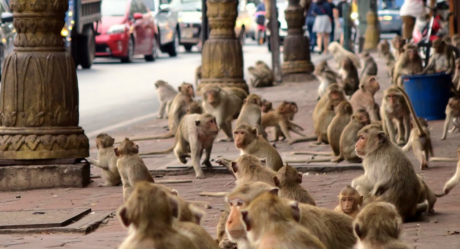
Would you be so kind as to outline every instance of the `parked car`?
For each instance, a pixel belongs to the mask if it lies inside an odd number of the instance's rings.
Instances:
[[[111,57],[120,58],[122,62],[132,62],[135,55],[144,55],[145,61],[153,61],[157,58],[159,45],[158,40],[156,36],[157,32],[157,28],[148,9],[145,5],[142,0],[103,0],[101,6],[102,18],[102,22],[98,30],[100,35],[96,36],[96,57]]]
[[[398,6],[395,2],[387,0],[388,1],[379,1],[378,8],[378,18],[380,22],[380,29],[381,33],[396,33],[400,35],[402,30],[402,20],[400,16],[399,10],[401,6]]]
[[[0,0],[1,23],[0,26],[0,77],[2,71],[3,63],[5,58],[13,49],[13,43],[17,33],[13,25],[13,15],[6,0]]]
[[[202,18],[202,0],[182,0],[182,4],[178,22],[179,22],[180,38],[180,45],[183,45],[186,51],[189,52],[191,51],[193,46],[197,45],[201,41]]]

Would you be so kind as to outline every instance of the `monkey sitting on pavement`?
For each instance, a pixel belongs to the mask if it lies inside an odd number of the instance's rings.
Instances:
[[[248,154],[240,156],[236,161],[231,161],[227,159],[220,158],[216,162],[228,168],[235,176],[237,185],[239,185],[247,182],[251,182],[260,181],[275,186],[275,180],[276,172],[270,168],[265,166],[261,163],[259,158],[253,155]]]
[[[351,104],[347,101],[342,101],[335,109],[335,115],[331,121],[327,129],[327,139],[335,157],[340,155],[340,138],[342,133],[344,129],[350,121],[353,110]]]
[[[383,129],[388,136],[391,142],[397,143],[398,145],[402,145],[406,143],[409,137],[410,131],[410,119],[411,111],[408,104],[411,102],[406,101],[405,97],[398,87],[399,86],[392,86],[384,91],[384,95],[382,100],[382,104],[380,110],[382,121]],[[397,130],[397,139],[395,136],[395,120],[398,125]]]
[[[174,99],[178,92],[170,85],[166,82],[162,80],[158,80],[154,85],[155,85],[156,91],[161,104],[159,109],[158,118],[168,118],[168,116],[164,116],[165,112],[169,114],[169,109]]]
[[[338,197],[339,201],[339,205],[335,207],[334,211],[345,214],[353,218],[355,218],[358,214],[363,204],[363,197],[359,195],[358,191],[352,187],[348,185],[341,190],[341,191]]]
[[[328,46],[327,50],[333,54],[334,59],[338,64],[341,67],[346,59],[347,59],[351,60],[354,65],[355,68],[360,68],[361,66],[359,58],[357,55],[345,49],[337,42],[333,42]]]
[[[443,40],[439,38],[433,41],[433,46],[435,53],[431,57],[427,65],[423,71],[424,74],[429,74],[440,73],[442,72],[447,74],[451,74],[455,72],[455,58],[454,53],[451,47],[444,42]]]
[[[262,105],[262,101],[259,95],[255,94],[250,94],[244,101],[244,103],[236,122],[236,126],[245,123],[258,129],[258,135],[262,135],[267,140],[267,135],[264,128],[261,125],[262,113],[261,109]]]
[[[96,138],[96,144],[98,151],[98,160],[89,159],[88,162],[93,165],[102,169],[102,177],[105,182],[103,186],[118,186],[121,182],[121,178],[117,166],[117,157],[114,151],[114,143],[115,139],[105,133],[100,133]]]
[[[204,149],[206,153],[205,159],[202,164],[211,169],[210,157],[213,143],[219,131],[217,126],[215,117],[210,114],[187,114],[182,120],[176,133],[174,145],[165,151],[158,151],[143,153],[141,155],[165,154],[173,151],[179,161],[184,164],[187,163],[187,158],[190,156],[197,179],[204,179],[205,177],[201,168],[200,161]]]
[[[374,108],[376,104],[374,95],[380,90],[380,85],[377,81],[376,76],[364,76],[361,81],[359,88],[351,97],[350,102],[354,110],[362,109],[366,110],[369,114],[372,121],[379,121],[380,117],[378,108]]]
[[[141,157],[138,155],[139,149],[138,145],[137,145],[127,138],[125,138],[118,147],[114,149],[115,155],[118,157],[117,162],[117,166],[119,174],[120,174],[123,186],[123,200],[126,201],[130,195],[133,190],[135,183],[142,181],[154,182],[154,180],[147,168]]]
[[[362,77],[366,75],[371,76],[376,76],[378,71],[378,68],[376,63],[374,59],[370,54],[368,51],[365,51],[361,53],[361,57],[364,63],[364,67],[362,71],[361,76]]]
[[[316,66],[313,74],[319,79],[320,83],[319,87],[318,88],[318,99],[320,99],[326,92],[329,85],[334,83],[338,83],[338,79],[341,77],[335,72],[327,65],[327,61],[323,61],[317,65]]]
[[[267,64],[262,61],[257,61],[255,67],[250,66],[249,68],[248,66],[248,71],[251,77],[250,78],[250,85],[253,87],[264,87],[273,86],[274,84],[274,74]]]
[[[358,73],[357,69],[353,63],[350,59],[345,59],[339,72],[341,76],[343,89],[346,95],[351,96],[359,87],[359,80]]]
[[[279,189],[279,193],[278,193],[281,198],[285,198],[290,199],[296,201],[300,203],[304,203],[309,204],[314,206],[316,205],[314,200],[307,190],[301,186],[302,180],[302,173],[297,172],[295,168],[287,164],[280,169],[279,169],[274,179],[276,185]]]
[[[397,60],[393,70],[393,83],[399,86],[403,86],[402,75],[413,75],[421,73],[423,70],[422,64],[422,60],[418,52],[417,46],[413,44],[405,44],[402,50],[403,52]]]

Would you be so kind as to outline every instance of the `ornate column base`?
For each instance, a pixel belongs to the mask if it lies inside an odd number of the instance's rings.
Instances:
[[[0,167],[0,174],[2,177],[0,183],[0,191],[12,191],[36,189],[51,188],[80,188],[84,187],[90,183],[90,166],[88,163],[66,164],[36,165],[38,164],[35,160],[34,165],[17,165],[5,167]]]
[[[200,92],[202,87],[211,86],[230,87],[237,87],[241,88],[247,92],[248,93],[249,93],[249,89],[247,84],[245,80],[241,79],[234,79],[228,78],[230,79],[201,79],[199,84],[197,88],[197,92]]]
[[[372,10],[367,13],[366,17],[368,25],[367,26],[365,34],[365,41],[363,46],[363,50],[376,50],[379,42],[380,34],[380,33],[377,26],[377,14],[373,11]]]

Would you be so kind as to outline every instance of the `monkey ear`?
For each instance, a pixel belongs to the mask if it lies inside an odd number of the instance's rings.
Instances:
[[[267,166],[267,159],[265,158],[259,158],[260,163],[264,166]]]
[[[127,212],[127,210],[125,206],[122,206],[118,211],[118,216],[120,220],[125,227],[130,227],[128,226],[132,223],[131,222],[128,217]]]
[[[274,176],[274,180],[275,186],[280,187],[282,187],[279,185],[281,185],[279,180],[277,176]]]
[[[179,93],[181,90],[181,86],[179,86],[178,89]]]
[[[382,131],[377,134],[377,135],[379,139],[379,144],[381,144],[387,140],[387,138],[385,132]]]
[[[116,157],[120,157],[121,155],[118,150],[118,148],[114,148],[114,152],[116,156]]]
[[[231,163],[231,167],[234,173],[237,173],[238,171],[238,167],[237,163],[232,161]]]
[[[177,200],[178,199],[172,198],[168,198],[168,199],[170,206],[173,218],[179,218],[179,204]]]
[[[251,226],[250,221],[248,217],[248,212],[244,210],[240,211],[241,213],[243,222],[246,226],[246,231],[250,231],[252,227]]]
[[[136,154],[140,153],[139,152],[139,147],[136,143],[135,146],[134,150],[133,148],[133,153]]]
[[[362,230],[361,232],[360,227],[358,223],[355,223],[354,228],[353,228],[355,233],[360,240],[362,239]]]
[[[279,188],[273,188],[268,191],[268,192],[274,195],[278,196],[279,190]]]
[[[298,204],[298,202],[294,201],[290,202],[289,205],[290,205],[293,217],[296,222],[299,222],[301,217],[300,214],[300,210]]]
[[[179,192],[175,189],[171,189],[170,193],[175,196],[179,196]]]
[[[190,204],[189,207],[191,209],[192,213],[195,218],[197,226],[198,225],[202,224],[201,223],[201,221],[204,215],[204,211],[203,211],[194,205]]]
[[[201,125],[200,124],[200,120],[195,120],[196,127],[197,126]]]
[[[256,137],[257,133],[257,128],[253,128],[252,131],[253,135],[255,135]]]
[[[301,184],[302,182],[302,173],[299,173],[298,171],[297,176],[297,180],[296,178],[297,182],[297,183]]]

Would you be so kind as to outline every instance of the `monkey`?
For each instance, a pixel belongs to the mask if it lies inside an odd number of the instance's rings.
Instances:
[[[397,142],[398,145],[401,145],[405,143],[409,137],[410,127],[410,113],[409,109],[408,102],[405,101],[404,96],[397,86],[392,86],[384,91],[384,94],[380,111],[380,115],[382,119],[383,129],[389,137],[391,142]],[[398,133],[398,141],[396,141],[394,124],[395,120],[398,125],[397,131]]]
[[[340,103],[345,101],[347,103],[343,105],[349,104],[351,109],[351,105],[345,100],[338,102],[334,99],[330,98],[326,106],[328,107],[326,107],[318,118],[317,123],[314,127],[315,127],[315,133],[317,137],[317,141],[316,144],[320,144],[323,142],[327,144],[329,143],[328,136],[328,129],[330,125],[336,114],[335,113],[335,109]]]
[[[398,35],[397,35],[392,39],[392,43],[394,50],[394,57],[397,61],[398,60],[400,56],[403,52],[403,49],[406,44],[406,40],[402,39],[402,37]]]
[[[262,136],[267,140],[267,135],[264,128],[261,125],[262,114],[261,113],[262,101],[259,95],[255,94],[250,94],[245,100],[239,116],[236,122],[236,126],[245,123],[253,127],[257,128],[258,134]]]
[[[403,86],[403,82],[401,76],[406,75],[412,75],[417,74],[423,72],[422,61],[421,57],[418,53],[418,49],[416,45],[412,44],[405,44],[403,48],[403,52],[396,62],[393,71],[393,83],[399,86]]]
[[[288,139],[288,143],[291,143],[293,140],[290,135],[289,130],[293,131],[295,133],[305,137],[306,135],[295,129],[303,130],[303,128],[290,120],[298,109],[296,103],[292,104],[291,102],[283,101],[274,111],[270,111],[262,116],[261,124],[264,129],[268,127],[274,127],[279,126],[282,133]],[[278,138],[277,134],[275,134],[275,140],[279,139]]]
[[[358,89],[359,85],[359,80],[357,68],[356,68],[351,60],[347,58],[348,59],[345,59],[339,72],[342,78],[342,83],[345,94],[350,96]]]
[[[344,129],[350,121],[353,110],[351,104],[347,101],[342,101],[335,109],[335,115],[329,125],[327,129],[327,139],[335,157],[340,155],[340,138],[342,133]]]
[[[452,38],[448,36],[446,36],[442,38],[442,41],[447,45],[451,46],[452,44]]]
[[[261,109],[262,113],[268,113],[268,112],[273,110],[272,104],[273,103],[265,99],[262,99],[262,105]]]
[[[280,197],[290,199],[296,201],[300,203],[304,203],[309,204],[315,206],[316,204],[314,200],[307,190],[301,186],[302,180],[302,173],[297,172],[297,170],[290,165],[286,164],[286,165],[279,169],[275,177],[274,178],[275,184],[279,189],[278,193]]]
[[[196,68],[195,73],[195,86],[198,90],[198,86],[200,82],[200,81],[202,78],[202,65],[200,65]]]
[[[384,132],[369,124],[358,132],[358,140],[355,147],[356,153],[359,157],[363,158],[364,175],[358,177],[353,180],[351,186],[357,190],[366,202],[366,198],[377,201],[386,201],[395,205],[398,212],[404,220],[411,219],[416,215],[427,210],[428,206],[426,202],[420,203],[419,198],[422,193],[422,186],[418,177],[415,172],[411,162],[404,154],[404,153],[396,144],[392,143]]]
[[[262,87],[273,86],[274,84],[274,74],[267,64],[260,60],[256,62],[256,66],[252,68],[252,66],[248,67],[248,71],[251,76],[250,83],[252,87]]]
[[[100,133],[96,138],[96,146],[98,150],[98,160],[89,159],[88,162],[93,165],[102,169],[102,177],[105,182],[103,186],[118,186],[121,182],[121,178],[117,166],[117,157],[114,151],[114,143],[115,139],[110,136],[106,133]]]
[[[455,57],[452,48],[447,45],[443,40],[439,38],[433,41],[433,47],[435,51],[431,57],[427,65],[423,71],[424,74],[431,74],[443,72],[447,74],[451,74],[455,72]]]
[[[299,224],[300,216],[299,208],[297,202],[287,203],[278,197],[277,190],[265,192],[257,196],[245,209],[241,210],[241,214],[244,226],[249,240],[254,249],[261,249],[268,248],[277,249],[288,248],[292,249],[309,248],[315,249],[319,248],[326,249],[325,245],[317,238],[310,233],[307,229]]]
[[[200,165],[200,162],[204,149],[206,153],[205,159],[202,164],[208,168],[212,168],[212,164],[210,162],[210,157],[214,141],[219,131],[216,122],[216,118],[210,114],[187,114],[181,121],[176,133],[174,145],[166,150],[143,153],[141,155],[165,154],[173,152],[178,160],[183,164],[187,164],[187,157],[190,157],[194,168],[197,179],[204,179],[205,177]]]
[[[139,152],[139,148],[137,144],[127,138],[125,138],[118,147],[114,149],[115,154],[117,157],[117,166],[119,174],[120,174],[123,187],[123,200],[126,202],[132,191],[136,182],[143,181],[154,182],[153,178],[142,159],[138,154]]]
[[[325,94],[327,90],[327,88],[330,84],[337,83],[337,81],[340,77],[337,73],[332,70],[327,64],[327,60],[323,61],[317,65],[316,66],[313,74],[319,79],[320,83],[319,87],[318,88],[318,94],[319,98]]]
[[[454,34],[452,37],[452,46],[453,46],[460,50],[460,35],[458,34]]]
[[[458,161],[455,174],[446,182],[443,188],[443,192],[440,194],[436,194],[436,197],[442,197],[450,193],[450,192],[460,181],[460,145],[457,150]]]
[[[455,96],[451,98],[450,98],[446,107],[445,114],[446,112],[446,118],[444,123],[443,130],[441,138],[441,140],[445,140],[447,135],[447,133],[449,126],[453,119],[456,121],[460,118],[460,96]],[[455,126],[457,126],[456,122],[453,122]]]
[[[359,88],[352,96],[350,100],[353,110],[364,109],[369,113],[371,121],[379,121],[380,119],[379,110],[378,105],[376,109],[375,95],[380,89],[380,85],[375,76],[364,76],[361,81]]]
[[[434,213],[434,206],[437,200],[436,196],[431,190],[426,183],[421,175],[417,174],[417,176],[419,179],[420,183],[422,187],[421,192],[421,194],[419,198],[419,203],[427,201],[428,207],[426,211],[428,213]]]
[[[392,73],[394,66],[395,62],[395,58],[393,54],[390,51],[390,46],[387,40],[382,40],[378,45],[378,47],[379,55],[385,59],[385,63],[387,67],[388,74],[391,78],[392,77]]]
[[[363,197],[359,195],[358,191],[349,185],[346,185],[341,191],[338,197],[339,201],[339,204],[335,207],[334,211],[338,212],[339,213],[345,214],[353,218],[355,218],[358,214],[363,204]]]
[[[385,55],[389,53],[390,51],[390,45],[386,39],[382,39],[379,43],[377,47],[378,53],[380,56],[385,58]]]
[[[422,137],[419,136],[419,132],[414,121],[412,121],[412,128],[407,144],[401,149],[406,153],[411,147],[415,156],[420,163],[420,170],[424,170],[428,168],[428,162],[430,156],[434,156],[433,149],[430,136],[430,132],[428,128],[428,122],[424,119],[419,117],[418,122],[420,123],[424,133],[426,135]]]
[[[353,224],[354,233],[358,239],[357,248],[370,248],[393,249],[409,249],[410,247],[401,240],[400,237],[402,224],[402,220],[395,207],[393,204],[386,202],[377,202],[365,205],[354,221]]]
[[[186,110],[186,114],[203,114],[203,109],[202,107],[198,102],[194,101],[190,103]]]
[[[234,133],[235,146],[240,150],[240,155],[253,155],[259,158],[265,158],[267,162],[267,166],[274,171],[278,171],[283,166],[283,162],[277,150],[271,145],[262,137],[257,135],[257,129],[246,124],[241,124],[235,128]]]
[[[189,249],[198,249],[191,240],[182,234],[173,227],[173,217],[177,217],[179,212],[179,207],[177,202],[173,199],[168,197],[167,193],[155,186],[147,182],[137,182],[130,197],[126,201],[117,211],[117,216],[122,224],[126,227],[133,227],[132,232],[122,243],[118,248],[122,249],[143,248],[166,248]]]
[[[245,98],[247,98],[247,93],[243,89],[235,87],[223,87],[221,88],[217,86],[208,86],[202,89],[203,103],[203,107],[206,113],[212,114],[216,119],[218,127],[224,131],[226,138],[220,139],[217,141],[233,141],[232,134],[232,120],[238,117],[242,107]]]
[[[161,104],[160,107],[158,115],[158,119],[167,118],[167,116],[163,115],[166,113],[164,112],[169,113],[169,109],[171,105],[171,104],[178,92],[171,85],[166,82],[162,80],[158,80],[154,85],[155,85],[156,91]]]
[[[357,109],[353,114],[349,123],[345,127],[340,137],[340,152],[339,156],[331,159],[331,162],[340,162],[346,159],[348,162],[359,163],[362,161],[361,158],[356,155],[355,148],[355,144],[358,140],[357,132],[365,126],[370,124],[370,118],[368,113],[363,109]]]
[[[453,88],[453,92],[455,93],[460,91],[460,58],[457,58],[455,62],[455,71],[454,76],[452,80]],[[460,94],[455,94],[458,95]]]
[[[346,59],[350,59],[353,63],[355,68],[361,68],[360,61],[357,55],[345,49],[337,42],[331,42],[328,47],[328,51],[332,53],[334,59],[338,64],[338,65],[342,66],[345,60]]]
[[[374,59],[370,54],[368,51],[365,51],[361,53],[361,57],[363,61],[364,65],[364,69],[362,70],[361,77],[365,76],[363,75],[376,76],[378,71],[377,65]]]
[[[237,185],[248,182],[261,181],[276,187],[275,180],[276,172],[271,169],[271,168],[263,166],[258,157],[253,155],[247,154],[241,156],[235,161],[231,161],[229,170],[231,170],[235,177]],[[217,163],[226,166],[223,159],[218,159]]]
[[[294,102],[287,102],[288,104],[287,106],[289,107],[290,111],[287,112],[286,115],[290,121],[293,121],[296,113],[298,112],[298,107],[296,103]],[[280,140],[279,138],[281,137],[281,141],[284,141],[286,138],[287,137],[283,134],[279,125],[278,125],[274,127],[273,132],[275,135],[274,140],[272,141],[276,142]],[[298,132],[297,130],[293,129],[294,127],[289,126],[289,130],[296,132]]]

